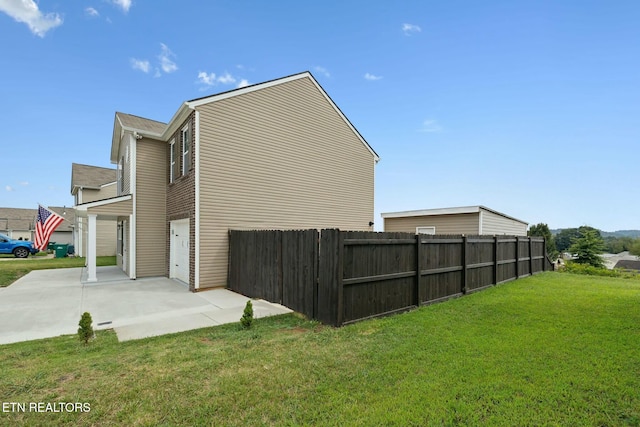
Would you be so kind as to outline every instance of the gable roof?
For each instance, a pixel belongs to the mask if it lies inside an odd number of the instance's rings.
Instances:
[[[115,169],[72,163],[71,190],[72,195],[76,193],[79,188],[100,189],[103,185],[115,182],[117,181],[117,170]]]
[[[619,268],[623,269],[636,270],[640,271],[640,260],[620,260],[615,264],[614,268]]]
[[[394,218],[405,217],[424,216],[447,215],[459,214],[478,213],[482,210],[490,212],[508,219],[513,220],[528,225],[528,223],[491,209],[481,205],[477,205],[475,206],[470,206],[446,208],[441,208],[417,210],[382,213],[382,218]]]
[[[183,103],[178,110],[167,124],[123,113],[117,112],[112,139],[111,156],[111,161],[116,164],[117,160],[120,139],[123,131],[130,131],[137,134],[166,142],[193,110],[202,105],[245,94],[270,87],[290,82],[298,79],[307,78],[313,83],[346,124],[354,133],[372,155],[375,161],[379,162],[379,156],[356,129],[315,79],[309,71],[300,73],[215,94],[190,100]]]

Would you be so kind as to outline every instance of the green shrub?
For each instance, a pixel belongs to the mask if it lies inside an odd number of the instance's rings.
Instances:
[[[246,303],[243,314],[240,320],[242,327],[246,329],[249,329],[252,325],[254,318],[254,316],[252,304],[250,300]]]
[[[78,335],[80,340],[87,344],[90,339],[94,336],[94,331],[92,327],[92,319],[90,313],[84,312],[81,317],[79,324]]]
[[[609,277],[617,277],[635,279],[633,278],[640,280],[640,274],[618,269],[611,270],[606,268],[598,268],[588,264],[582,264],[575,262],[567,261],[564,268],[560,270],[569,273]]]

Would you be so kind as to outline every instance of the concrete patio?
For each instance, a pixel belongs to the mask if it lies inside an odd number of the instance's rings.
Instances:
[[[86,311],[92,315],[94,329],[114,329],[120,341],[144,338],[212,326],[239,321],[248,298],[225,289],[216,289],[194,293],[189,292],[185,284],[165,277],[130,280],[116,267],[97,267],[98,282],[86,283],[86,270],[81,268],[33,271],[6,288],[0,288],[0,344],[5,344],[76,333],[81,314]],[[252,300],[255,318],[283,314],[291,312],[289,308],[262,300]]]

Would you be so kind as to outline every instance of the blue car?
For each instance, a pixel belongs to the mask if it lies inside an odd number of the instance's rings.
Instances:
[[[14,240],[3,234],[0,234],[0,254],[12,254],[18,258],[27,258],[31,254],[35,254],[40,251],[34,247],[33,243],[29,241],[19,240]]]

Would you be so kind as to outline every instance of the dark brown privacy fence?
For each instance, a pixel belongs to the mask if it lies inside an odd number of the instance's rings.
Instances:
[[[416,235],[408,233],[391,233],[326,230],[283,231],[275,230],[245,231],[230,230],[229,271],[229,288],[247,296],[280,303],[311,318],[336,326],[372,317],[386,315],[480,290],[490,286],[554,268],[545,253],[544,238],[509,236]]]

